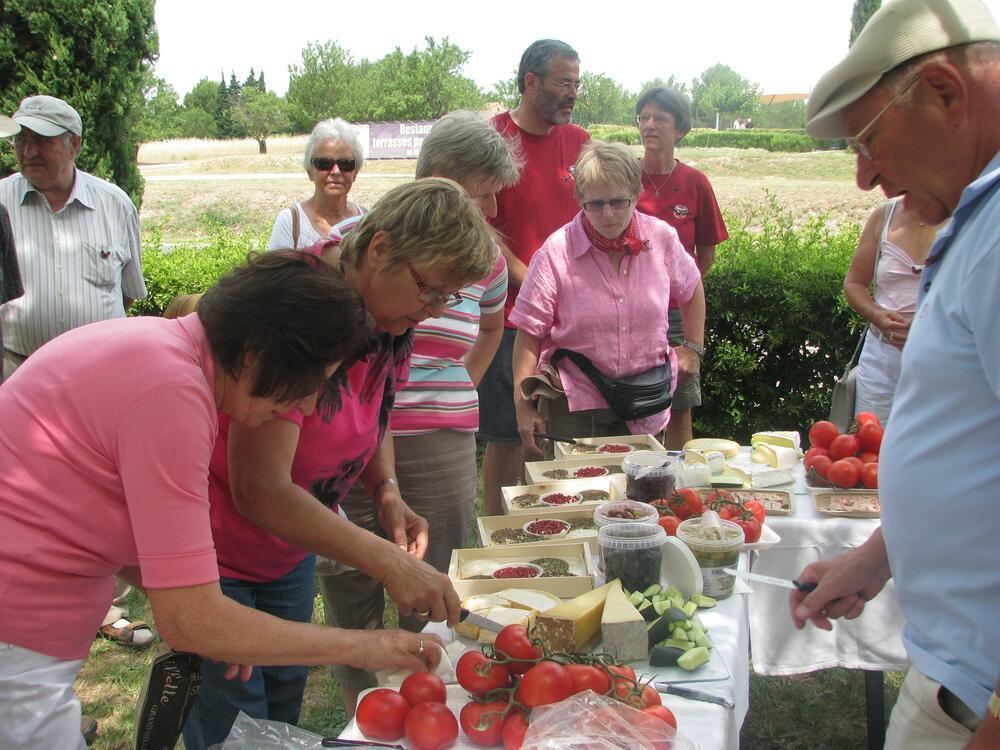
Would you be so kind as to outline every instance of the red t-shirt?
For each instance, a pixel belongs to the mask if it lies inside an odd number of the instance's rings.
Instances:
[[[518,184],[501,191],[497,197],[498,215],[490,222],[502,235],[513,254],[527,265],[535,252],[553,232],[570,221],[581,210],[574,194],[575,186],[572,169],[582,147],[591,138],[584,129],[574,125],[555,125],[547,135],[535,135],[526,132],[515,124],[508,111],[494,117],[492,123],[500,133],[519,141],[524,165]],[[512,309],[517,295],[517,287],[511,283],[505,306],[505,324]]]

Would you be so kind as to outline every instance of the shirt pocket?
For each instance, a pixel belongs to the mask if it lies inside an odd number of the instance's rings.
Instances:
[[[84,279],[95,286],[107,290],[112,290],[119,286],[122,272],[122,268],[125,262],[125,255],[123,251],[103,245],[99,246],[92,243],[85,243],[82,244],[85,257],[84,264]]]

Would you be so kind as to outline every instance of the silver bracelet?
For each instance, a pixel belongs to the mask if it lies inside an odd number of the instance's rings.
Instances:
[[[391,477],[384,477],[377,482],[372,491],[372,498],[377,501],[379,498],[379,494],[383,487],[389,484],[395,485],[398,490],[398,483],[396,479]]]

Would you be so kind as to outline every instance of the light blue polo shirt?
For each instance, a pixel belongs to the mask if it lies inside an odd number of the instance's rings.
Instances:
[[[949,226],[937,238],[921,280],[921,298],[902,356],[902,370],[882,448],[879,475],[884,538],[905,621],[904,642],[913,665],[921,672],[945,685],[979,715],[983,715],[1000,673],[1000,153],[962,195]]]

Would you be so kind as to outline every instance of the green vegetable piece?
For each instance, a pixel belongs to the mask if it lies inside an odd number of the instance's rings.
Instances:
[[[653,649],[650,655],[650,665],[654,667],[676,666],[680,657],[686,653],[685,649],[673,646],[668,647],[666,646],[656,645]]]
[[[711,608],[715,606],[717,602],[717,600],[711,597],[701,594],[696,594],[693,598],[696,602],[699,608]]]
[[[710,654],[706,647],[701,646],[692,649],[684,653],[678,660],[678,666],[688,671],[693,671],[710,660]]]
[[[654,605],[652,603],[647,603],[637,609],[647,622],[652,622],[658,618],[661,614],[656,612]]]
[[[662,615],[672,608],[669,601],[661,601],[657,602],[655,600],[652,604],[657,614]]]
[[[628,597],[629,602],[637,607],[643,602],[644,598],[643,594],[640,592],[633,592]]]
[[[660,593],[662,589],[660,585],[654,583],[649,586],[642,592],[644,597],[648,598]]]
[[[682,593],[676,587],[671,584],[664,592],[667,596],[671,598],[678,597],[682,597]]]
[[[657,645],[667,648],[677,648],[683,651],[687,651],[695,648],[695,644],[693,642],[674,639],[665,639]]]
[[[694,602],[686,602],[682,608],[683,612],[684,612],[686,617],[690,617],[694,615],[698,608],[697,604]]]

